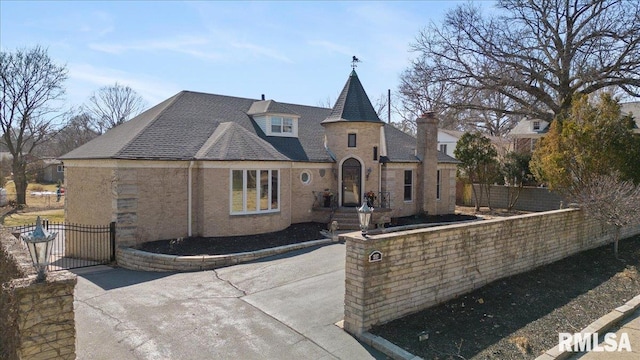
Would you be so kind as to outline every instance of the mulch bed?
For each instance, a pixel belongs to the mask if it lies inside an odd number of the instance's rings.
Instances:
[[[327,225],[322,223],[309,222],[305,223],[293,224],[285,230],[263,234],[240,236],[218,237],[194,237],[178,239],[167,239],[144,243],[139,246],[140,250],[156,253],[182,256],[197,255],[222,255],[259,250],[314,240],[323,239],[319,231],[327,229]],[[422,216],[412,216],[394,219],[394,225],[406,225],[424,223],[430,223],[462,221],[476,218],[474,215],[450,215]]]
[[[615,259],[611,245],[589,250],[528,272],[496,281],[468,294],[439,305],[374,328],[370,332],[384,338],[412,353],[425,359],[534,359],[549,349],[557,345],[559,332],[579,332],[589,324],[640,293],[640,235],[630,239],[620,240],[620,256],[624,261]],[[420,341],[418,336],[428,334],[428,339]]]
[[[223,255],[235,253],[254,251],[264,249],[325,238],[320,233],[320,231],[327,228],[326,224],[309,222],[292,225],[286,229],[281,231],[263,234],[241,236],[219,237],[196,237],[177,239],[160,240],[142,244],[139,249],[144,251],[164,254],[185,256],[192,255]]]

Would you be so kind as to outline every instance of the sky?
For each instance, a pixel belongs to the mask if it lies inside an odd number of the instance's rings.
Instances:
[[[68,70],[65,101],[68,107],[77,107],[85,103],[94,91],[117,82],[129,86],[141,95],[149,108],[183,90],[259,99],[261,95],[279,102],[317,106],[335,102],[351,71],[352,55],[360,58],[356,71],[372,102],[386,94],[388,89],[397,90],[400,75],[417,54],[410,51],[412,43],[421,30],[431,22],[440,23],[444,13],[462,2],[450,1],[374,1],[332,2],[312,1],[237,2],[209,1],[0,1],[0,48],[7,53],[39,45],[48,49],[49,56],[58,64],[65,64]]]

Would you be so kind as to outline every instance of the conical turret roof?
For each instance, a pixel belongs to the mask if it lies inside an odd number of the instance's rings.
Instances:
[[[379,118],[370,101],[354,69],[350,75],[344,87],[335,104],[331,113],[322,123],[341,122],[382,122]]]

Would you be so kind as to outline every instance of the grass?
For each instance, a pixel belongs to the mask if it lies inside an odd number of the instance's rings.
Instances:
[[[3,218],[3,226],[13,226],[34,223],[38,215],[53,222],[64,222],[64,195],[59,202],[56,202],[56,195],[47,195],[41,196],[31,195],[32,192],[42,192],[46,191],[55,193],[57,189],[57,184],[46,184],[30,183],[27,188],[26,197],[27,207]],[[15,186],[12,180],[8,180],[5,186],[7,193],[7,199],[10,201],[16,199],[16,195]]]
[[[55,209],[51,210],[28,212],[21,212],[8,215],[4,217],[3,225],[8,227],[12,226],[16,226],[35,223],[38,215],[43,219],[47,219],[51,222],[64,222],[64,209]]]

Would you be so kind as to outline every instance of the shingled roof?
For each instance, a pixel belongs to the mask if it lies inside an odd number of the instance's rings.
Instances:
[[[306,126],[299,126],[299,138],[284,138],[273,136],[266,136],[247,113],[253,104],[258,100],[186,91],[182,91],[125,123],[114,128],[95,139],[61,157],[62,160],[77,159],[146,159],[169,160],[193,160],[221,124],[231,122],[243,128],[249,133],[264,141],[287,159],[297,161],[332,161],[324,149],[323,140],[324,130],[319,123],[327,117],[331,109],[283,103],[279,105],[300,116],[300,122]],[[230,157],[216,159],[223,160],[236,160],[237,151],[225,151]],[[270,160],[282,160],[281,156],[272,156]],[[233,132],[239,137],[238,130],[235,126]],[[265,151],[264,156],[272,154]]]
[[[322,123],[341,122],[347,121],[350,122],[381,122],[368,97],[354,69],[350,75],[330,114]]]
[[[324,130],[322,123],[336,113],[336,108],[332,109],[235,97],[186,91],[182,91],[139,115],[61,157],[62,160],[83,159],[202,160],[224,161],[243,160],[333,162],[324,145]],[[388,153],[385,161],[396,162],[412,162],[419,161],[415,156],[415,137],[404,133],[390,125],[382,123],[375,114],[356,76],[353,72],[344,89],[360,89],[360,103],[364,98],[370,109],[363,111],[365,115],[353,117],[360,111],[342,111],[340,116],[348,118],[339,121],[364,117],[371,121],[381,122],[385,128]],[[249,114],[250,109],[258,113],[275,112],[299,115],[298,137],[267,136]],[[341,95],[342,109],[352,108],[350,97]],[[438,153],[438,162],[456,162],[453,158]]]

